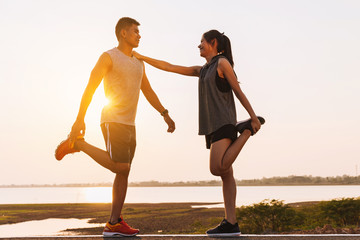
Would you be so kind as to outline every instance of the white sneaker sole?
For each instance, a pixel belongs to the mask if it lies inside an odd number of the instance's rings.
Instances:
[[[137,235],[138,233],[131,234],[127,234],[116,232],[103,232],[103,236],[106,237],[120,236],[123,237],[129,237]]]
[[[241,232],[238,232],[234,233],[223,233],[211,234],[207,234],[207,236],[212,237],[227,237],[240,236],[241,234]]]

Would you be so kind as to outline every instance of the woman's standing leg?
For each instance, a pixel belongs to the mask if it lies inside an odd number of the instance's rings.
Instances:
[[[232,143],[230,139],[221,139],[211,145],[210,152],[210,170],[212,174],[216,176],[220,176],[222,180],[222,186],[224,202],[225,212],[225,219],[232,224],[236,223],[235,205],[236,199],[236,185],[233,173],[232,166],[226,171],[224,172],[221,167],[223,157],[229,147]]]
[[[216,176],[220,176],[222,180],[222,186],[224,202],[225,214],[225,219],[216,227],[207,231],[208,236],[235,236],[240,234],[240,232],[236,218],[236,184],[235,179],[233,175],[233,171],[232,164],[251,135],[251,131],[244,131],[244,133],[237,138],[233,143],[231,139],[227,138],[219,140],[211,144],[210,153],[210,170],[212,174]]]
[[[223,196],[224,200],[225,214],[225,218],[229,223],[234,224],[237,222],[236,217],[236,183],[233,174],[232,166],[227,173],[221,175],[222,183]]]

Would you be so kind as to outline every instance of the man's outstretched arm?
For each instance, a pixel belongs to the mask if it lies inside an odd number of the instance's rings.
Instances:
[[[75,122],[72,127],[70,135],[71,142],[74,142],[77,136],[85,134],[85,128],[86,130],[84,119],[89,105],[91,101],[95,91],[101,82],[104,76],[107,72],[112,67],[112,63],[111,59],[109,55],[104,52],[100,57],[98,61],[92,71],[87,85],[85,89],[82,97],[78,114]]]
[[[142,82],[141,87],[141,89],[144,95],[147,100],[159,113],[163,113],[164,120],[167,124],[168,125],[168,129],[167,131],[172,133],[175,129],[175,124],[173,120],[170,117],[167,111],[165,114],[165,110],[166,110],[161,103],[156,94],[151,87],[144,70]]]

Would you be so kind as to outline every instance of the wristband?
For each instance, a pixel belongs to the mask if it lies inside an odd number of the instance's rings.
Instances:
[[[165,116],[163,115],[168,114],[168,110],[166,108],[161,114],[161,116]]]

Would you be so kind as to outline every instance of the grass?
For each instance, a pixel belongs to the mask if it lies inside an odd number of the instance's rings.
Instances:
[[[134,227],[141,229],[141,233],[152,234],[202,234],[208,229],[218,224],[224,215],[223,208],[192,208],[193,205],[206,205],[209,203],[160,203],[158,204],[124,204],[123,215],[128,224]],[[35,220],[41,220],[51,218],[77,218],[82,219],[87,218],[91,218],[90,222],[103,224],[108,221],[111,208],[111,204],[105,203],[103,204],[96,203],[92,204],[16,204],[0,205],[0,225]],[[93,235],[102,234],[103,227],[94,227],[94,228],[67,229],[75,234],[80,234]]]
[[[154,204],[145,203],[141,204],[125,204],[123,210],[123,216],[130,226],[140,229],[142,234],[204,234],[206,230],[215,226],[223,219],[224,213],[224,208],[192,208],[192,206],[199,205],[211,205],[208,203],[160,203]],[[104,225],[109,219],[111,208],[111,203],[87,203],[85,204],[16,204],[0,205],[0,225],[35,220],[42,220],[50,218],[67,218],[90,219],[90,223],[97,223]],[[302,203],[293,203],[288,206],[297,212],[301,212],[305,216],[310,216],[310,218],[305,218],[304,222],[298,226],[303,232],[294,231],[297,233],[323,233],[323,231],[314,229],[322,226],[331,222],[317,224],[314,219],[317,217],[319,202],[306,202]],[[69,233],[76,235],[101,235],[104,227],[84,228],[77,228],[74,225],[74,229],[65,230]],[[241,226],[242,231],[246,233],[247,231],[245,227]],[[353,227],[359,230],[355,230],[360,233],[359,225]],[[240,224],[245,223],[239,220]],[[253,220],[253,217],[247,220]],[[352,233],[350,231],[345,233]]]

